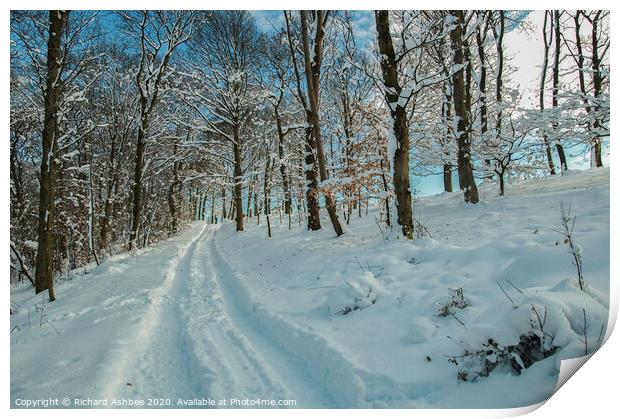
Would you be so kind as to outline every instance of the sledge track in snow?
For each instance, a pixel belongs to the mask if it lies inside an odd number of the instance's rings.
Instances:
[[[219,255],[214,242],[215,226],[202,225],[200,232],[184,245],[168,263],[163,284],[151,291],[151,305],[131,342],[127,342],[112,370],[111,381],[106,386],[105,397],[170,398],[174,408],[178,399],[206,398],[217,399],[295,399],[298,407],[331,407],[334,402],[324,387],[312,378],[304,363],[272,340],[269,331],[255,319],[254,307],[239,280]]]

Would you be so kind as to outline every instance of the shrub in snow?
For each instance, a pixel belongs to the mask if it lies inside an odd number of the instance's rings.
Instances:
[[[345,281],[341,284],[333,288],[328,295],[326,303],[331,314],[340,315],[345,315],[357,310],[366,308],[374,304],[377,300],[380,289],[379,285],[374,276],[371,272],[363,272],[359,278]]]
[[[432,236],[430,232],[418,219],[414,218],[414,227],[415,237],[416,239],[420,239],[426,237],[432,238]]]
[[[576,217],[571,215],[571,204],[566,208],[563,202],[560,203],[561,221],[561,229],[553,230],[561,234],[565,237],[564,242],[569,247],[569,253],[574,257],[572,262],[576,267],[579,286],[582,291],[585,290],[586,284],[583,276],[582,253],[581,246],[574,243],[573,233]]]
[[[469,301],[465,299],[464,294],[463,287],[456,289],[449,289],[449,297],[448,301],[442,303],[438,303],[438,315],[442,317],[446,317],[454,314],[454,309],[462,309],[469,306]]]
[[[486,377],[495,369],[501,366],[505,366],[518,374],[538,361],[557,354],[556,363],[559,369],[560,360],[582,356],[600,347],[608,313],[607,307],[594,295],[590,295],[581,291],[575,281],[567,280],[549,288],[540,288],[518,289],[510,299],[513,304],[495,304],[491,306],[465,327],[465,331],[458,342],[464,348],[460,355],[448,356],[448,361],[456,366],[458,379],[464,381],[473,381],[480,377]]]
[[[518,344],[505,346],[497,342],[490,338],[486,342],[482,344],[480,349],[473,351],[467,350],[461,355],[448,357],[449,362],[455,365],[458,371],[457,375],[457,379],[463,381],[475,381],[476,378],[488,376],[494,369],[500,365],[509,365],[515,371],[520,374],[523,369],[529,367],[535,362],[543,359],[553,354],[557,348],[553,347],[545,349],[541,338],[536,334],[521,335]]]

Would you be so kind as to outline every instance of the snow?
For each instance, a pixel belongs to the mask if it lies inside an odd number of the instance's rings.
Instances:
[[[29,248],[34,249],[36,250],[38,247],[38,242],[36,241],[30,240],[26,240],[23,245]]]
[[[50,303],[24,284],[13,286],[11,328],[11,401],[55,397],[125,400],[170,399],[170,407],[212,406],[210,400],[228,399],[228,407],[252,406],[249,401],[295,399],[298,407],[488,407],[503,408],[523,406],[546,400],[555,388],[560,360],[584,355],[586,335],[589,353],[595,349],[608,320],[609,292],[609,169],[595,169],[507,185],[505,197],[497,197],[496,185],[482,184],[480,204],[463,205],[461,191],[416,199],[415,214],[434,237],[408,241],[384,241],[375,221],[375,209],[363,218],[352,217],[347,233],[337,239],[325,218],[323,230],[312,232],[272,221],[272,239],[267,238],[266,227],[249,218],[244,232],[235,233],[233,223],[215,226],[197,222],[176,237],[133,255],[117,255],[70,281],[60,281],[56,289],[57,302]],[[488,376],[462,382],[447,357],[474,351],[492,339],[502,348],[514,345],[528,332],[539,336],[545,348],[558,347],[552,355],[517,373],[508,366],[499,366]],[[586,289],[580,290],[569,250],[560,233],[560,202],[569,203],[577,218],[573,239],[581,248]],[[449,305],[450,315],[438,315],[440,305]],[[485,358],[493,363],[499,355],[492,353]],[[537,314],[545,318],[542,332]],[[463,300],[454,292],[463,289]]]

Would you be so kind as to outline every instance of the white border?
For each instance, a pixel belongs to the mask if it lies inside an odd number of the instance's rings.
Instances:
[[[231,417],[246,413],[256,418],[280,417],[292,414],[296,417],[313,418],[318,414],[327,417],[339,417],[353,415],[357,418],[369,418],[377,415],[407,418],[414,416],[428,418],[458,417],[463,418],[509,417],[532,412],[529,417],[544,418],[555,416],[564,418],[579,417],[609,417],[611,412],[617,411],[617,383],[620,378],[617,355],[620,351],[620,341],[616,332],[605,344],[576,374],[577,378],[571,379],[546,403],[539,410],[535,406],[519,409],[489,410],[324,410],[297,410],[293,411],[263,410],[242,411],[238,410],[205,411],[186,410],[160,411],[94,410],[86,413],[94,418],[106,418],[112,415],[123,417],[147,416],[152,417],[168,417],[181,414],[190,417],[204,416]],[[230,0],[223,2],[214,2],[179,0],[173,2],[158,0],[135,0],[131,2],[115,0],[100,1],[68,0],[57,1],[41,0],[4,1],[0,23],[2,42],[2,86],[3,110],[0,114],[5,136],[9,125],[9,13],[10,9],[35,9],[52,8],[75,9],[126,9],[130,8],[167,9],[196,9],[213,8],[277,10],[282,9],[316,8],[335,9],[373,9],[377,8],[398,9],[418,8],[439,9],[455,8],[484,9],[498,8],[507,9],[577,9],[586,5],[592,9],[612,9],[612,22],[617,8],[611,1],[591,1],[586,4],[582,1],[571,0],[542,2],[529,0],[515,1],[468,1],[458,0],[419,2],[386,0],[378,1],[361,0],[357,1],[327,0],[298,1],[268,0],[257,2]],[[63,418],[83,417],[86,412],[78,410],[10,410],[10,362],[9,317],[5,314],[2,318],[3,335],[2,360],[6,374],[0,385],[3,395],[0,402],[3,411],[8,412],[13,416],[26,418],[46,416]],[[610,220],[611,254],[617,257],[611,257],[610,312],[610,325],[614,325],[617,317],[618,303],[618,221],[617,217]],[[1,227],[5,238],[1,243],[0,254],[8,255],[9,219],[9,185],[8,140],[1,149],[0,168],[4,174],[2,189],[6,204],[0,207],[3,222]],[[616,171],[611,168],[610,214],[618,214],[618,185]],[[613,68],[615,57],[615,31],[612,25],[611,63]],[[617,83],[611,83],[612,97],[619,97]],[[8,273],[8,259],[5,255],[1,262],[3,271]],[[4,306],[9,306],[10,293],[5,293]],[[615,107],[612,107],[612,126],[616,120]],[[8,283],[4,283],[4,290],[8,290]],[[610,161],[612,167],[614,159],[612,154]]]

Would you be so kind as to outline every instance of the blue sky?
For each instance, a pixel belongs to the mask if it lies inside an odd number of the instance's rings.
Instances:
[[[354,10],[349,12],[352,17],[356,40],[365,44],[372,42],[375,37],[375,30],[374,15],[372,10]],[[250,13],[255,18],[258,29],[264,32],[269,32],[273,30],[273,27],[278,28],[285,26],[282,10],[251,10]]]

